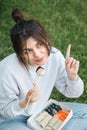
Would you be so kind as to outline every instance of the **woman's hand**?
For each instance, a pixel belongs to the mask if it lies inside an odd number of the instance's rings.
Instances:
[[[40,96],[40,91],[38,86],[37,83],[34,83],[32,89],[29,91],[28,92],[26,96],[26,97],[27,102],[30,98],[30,103],[34,102],[38,100]]]
[[[66,57],[65,62],[67,74],[69,79],[72,80],[77,80],[78,78],[79,62],[80,61],[78,61],[72,57],[70,57],[70,55],[71,45],[69,45],[66,52]]]
[[[20,107],[24,108],[29,105],[29,104],[34,102],[38,100],[40,96],[40,91],[38,86],[37,83],[34,83],[32,89],[27,92],[26,97],[24,100],[20,101],[19,106],[20,104]]]

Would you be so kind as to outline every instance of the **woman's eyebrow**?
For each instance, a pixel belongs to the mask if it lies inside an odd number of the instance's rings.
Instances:
[[[26,48],[21,51],[25,51],[29,50],[29,51],[33,49],[30,48]]]
[[[28,50],[32,50],[34,48],[25,48],[21,51]],[[39,44],[40,42],[41,41],[37,41],[35,45],[35,46]]]

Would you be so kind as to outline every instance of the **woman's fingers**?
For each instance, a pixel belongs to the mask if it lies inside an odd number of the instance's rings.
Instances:
[[[31,96],[30,98],[32,99],[29,101],[33,102],[37,100],[38,100],[38,99],[40,96],[40,91],[38,86],[39,85],[35,83],[32,88],[33,89],[29,90],[28,96],[32,95]]]
[[[72,44],[69,44],[66,51],[66,58],[70,57],[71,45]]]

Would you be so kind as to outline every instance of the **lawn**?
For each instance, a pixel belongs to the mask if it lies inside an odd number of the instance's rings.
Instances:
[[[6,56],[12,53],[13,51],[10,39],[10,30],[11,28],[14,24],[14,22],[11,17],[11,13],[12,9],[17,8],[19,8],[23,10],[27,17],[28,18],[32,18],[40,21],[47,31],[48,32],[52,42],[53,46],[57,47],[65,55],[68,44],[72,44],[71,55],[80,61],[80,67],[79,74],[80,76],[83,80],[85,85],[85,89],[83,94],[80,98],[76,99],[68,99],[59,93],[58,94],[56,89],[53,90],[51,97],[56,99],[60,101],[64,101],[77,102],[87,103],[87,75],[86,77],[87,71],[87,0],[4,0],[0,0],[0,60],[1,60]]]

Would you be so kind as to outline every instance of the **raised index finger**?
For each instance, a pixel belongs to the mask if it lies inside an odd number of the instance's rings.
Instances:
[[[69,44],[66,51],[66,58],[69,57],[70,57],[70,56],[71,44]]]

